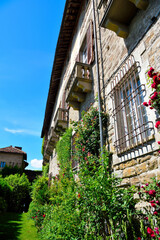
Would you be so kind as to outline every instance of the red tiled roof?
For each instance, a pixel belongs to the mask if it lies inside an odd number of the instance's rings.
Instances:
[[[27,157],[27,154],[23,151],[20,149],[16,147],[8,146],[10,147],[0,148],[0,152],[5,153],[10,153],[23,154],[25,158],[26,161]]]

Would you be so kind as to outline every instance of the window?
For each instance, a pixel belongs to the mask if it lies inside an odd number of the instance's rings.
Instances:
[[[94,46],[93,29],[93,25],[92,21],[90,21],[87,31],[82,44],[80,48],[80,50],[76,58],[76,61],[79,62],[85,63],[87,64],[91,64],[94,60]]]
[[[0,168],[4,168],[6,164],[6,162],[1,162],[0,164]]]
[[[144,84],[141,84],[138,73],[138,69],[137,65],[132,56],[123,66],[115,76],[111,84],[112,87],[111,94],[113,105],[113,111],[115,135],[115,146],[118,154],[122,153],[138,146],[149,140],[153,129],[153,123],[148,120],[146,109],[143,105],[145,93],[146,93],[146,89]]]

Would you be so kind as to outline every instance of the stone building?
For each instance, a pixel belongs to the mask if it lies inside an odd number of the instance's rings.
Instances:
[[[14,167],[16,166],[23,169],[28,166],[28,163],[24,160],[27,160],[27,155],[23,150],[22,152],[22,147],[16,147],[8,146],[10,147],[0,148],[0,170],[1,170],[6,166]]]
[[[80,120],[82,111],[87,109],[95,100],[97,93],[100,93],[104,109],[110,116],[110,124],[108,130],[108,139],[106,143],[106,147],[112,154],[112,168],[117,176],[123,178],[122,184],[140,184],[154,176],[160,179],[160,159],[158,153],[159,147],[157,143],[160,138],[158,131],[155,127],[155,123],[159,116],[155,111],[143,106],[143,102],[148,100],[148,98],[152,93],[150,86],[147,85],[147,76],[146,72],[150,65],[157,70],[155,71],[160,71],[160,0],[66,0],[64,12],[55,54],[43,126],[42,131],[42,137],[44,137],[44,154],[43,163],[49,162],[50,166],[49,173],[55,176],[58,172],[55,145],[61,134],[69,125],[69,120]]]

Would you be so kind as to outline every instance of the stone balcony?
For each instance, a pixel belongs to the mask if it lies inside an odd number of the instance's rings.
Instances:
[[[103,27],[113,31],[120,37],[125,38],[127,38],[129,34],[129,26],[132,20],[136,14],[138,9],[144,10],[148,7],[149,1],[147,0],[99,0],[99,2],[98,7],[101,13],[102,17],[100,25]]]
[[[58,108],[54,119],[54,130],[57,135],[60,135],[67,129],[68,125],[69,117],[69,113],[68,109]]]
[[[46,162],[48,162],[52,153],[53,153],[53,149],[55,148],[56,144],[59,139],[55,132],[54,131],[53,127],[52,126],[49,132],[46,141],[45,139],[44,150],[44,154],[43,158],[44,158]]]
[[[78,62],[76,62],[74,66],[73,70],[69,78],[66,89],[66,101],[68,102],[69,106],[73,107],[74,110],[79,110],[80,108],[80,104],[85,101],[86,95],[87,93],[91,92],[92,88],[92,83],[91,66],[87,64]]]

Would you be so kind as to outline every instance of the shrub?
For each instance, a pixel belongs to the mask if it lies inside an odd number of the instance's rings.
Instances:
[[[6,165],[2,170],[2,176],[4,177],[15,174],[20,174],[21,175],[23,171],[22,168],[19,168],[16,166],[13,167],[9,166]]]
[[[12,187],[12,191],[10,199],[9,206],[8,206],[10,211],[19,212],[21,212],[28,209],[28,207],[30,200],[30,184],[28,179],[26,175],[23,173],[21,177],[19,174],[11,175],[5,178],[6,183]]]
[[[50,190],[48,188],[48,178],[43,176],[42,177],[38,177],[34,182],[32,185],[32,189],[31,193],[32,201],[36,203],[38,205],[42,205],[46,203],[49,203],[50,194]]]

